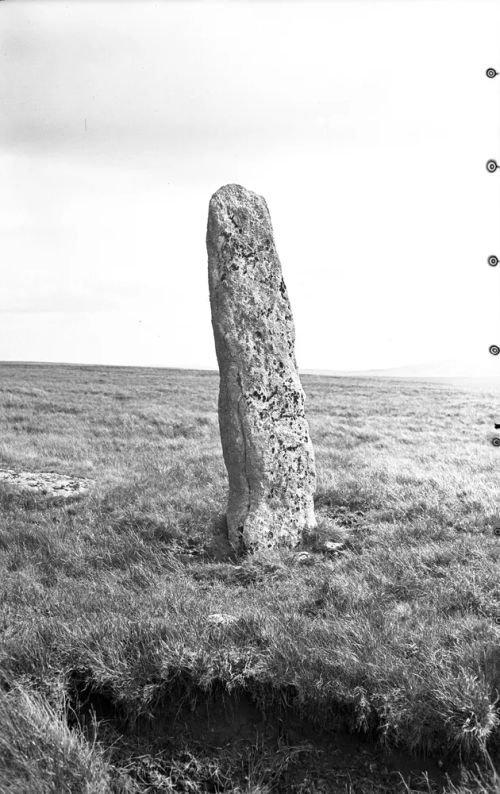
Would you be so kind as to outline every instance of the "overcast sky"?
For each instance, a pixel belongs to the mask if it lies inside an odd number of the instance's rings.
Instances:
[[[298,365],[303,369],[370,369],[454,358],[496,371],[500,362],[488,353],[489,344],[500,344],[500,270],[486,266],[487,255],[500,252],[500,172],[488,174],[485,160],[500,157],[500,78],[486,79],[486,67],[500,68],[500,0],[328,0],[195,2],[6,0],[0,4],[0,359],[216,368],[208,295],[205,237],[209,197],[219,186],[234,181],[266,196],[296,324]]]

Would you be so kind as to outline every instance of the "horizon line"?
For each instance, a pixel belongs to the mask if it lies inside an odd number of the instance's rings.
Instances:
[[[425,362],[424,364],[410,365],[401,365],[387,368],[358,370],[344,370],[312,368],[298,368],[298,373],[302,375],[318,375],[326,377],[374,377],[401,379],[475,379],[479,380],[487,378],[500,378],[500,374],[461,375],[437,374],[430,375],[406,374],[397,374],[397,370],[401,368],[419,367],[442,362]],[[0,366],[6,365],[79,367],[88,368],[111,368],[165,370],[187,372],[205,372],[209,374],[219,374],[219,370],[205,367],[181,367],[161,365],[117,364],[90,363],[63,361],[4,360],[0,360]]]

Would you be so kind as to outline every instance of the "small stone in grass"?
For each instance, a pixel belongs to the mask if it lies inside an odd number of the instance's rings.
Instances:
[[[341,551],[345,550],[345,545],[343,542],[325,541],[323,545],[323,550],[328,553],[332,554],[336,554],[341,552]]]
[[[207,622],[209,625],[220,626],[230,625],[236,623],[238,619],[234,616],[230,614],[226,613],[211,613],[207,618]]]
[[[304,551],[299,551],[295,556],[295,561],[297,565],[304,566],[309,566],[314,564],[315,560],[314,555],[308,552]]]

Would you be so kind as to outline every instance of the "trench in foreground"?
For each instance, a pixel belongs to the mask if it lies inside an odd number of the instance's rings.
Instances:
[[[327,730],[302,715],[297,707],[293,686],[271,693],[253,693],[247,689],[229,691],[218,682],[208,691],[203,690],[183,674],[169,684],[148,714],[130,718],[109,691],[98,689],[81,670],[70,678],[71,707],[68,712],[68,723],[73,727],[78,723],[90,740],[95,738],[107,749],[117,774],[116,791],[152,792],[158,791],[225,792],[278,792],[352,794],[419,791],[441,792],[460,781],[461,769],[458,759],[414,756],[404,751],[387,750],[377,742],[376,725],[365,734],[347,731],[345,709],[339,708],[335,728]]]

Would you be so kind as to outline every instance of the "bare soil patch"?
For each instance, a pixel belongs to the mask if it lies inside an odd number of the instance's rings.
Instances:
[[[392,794],[423,791],[442,791],[450,781],[458,782],[459,772],[457,765],[447,758],[443,761],[382,748],[375,740],[373,734],[352,734],[345,728],[340,711],[337,726],[326,731],[303,716],[293,703],[295,695],[293,686],[285,688],[278,695],[274,709],[264,708],[257,695],[241,688],[230,693],[215,684],[210,691],[203,691],[181,676],[167,687],[162,698],[147,715],[130,721],[109,692],[99,690],[77,673],[70,682],[71,723],[77,720],[92,740],[97,718],[99,739],[110,751],[122,787],[132,791],[159,791],[226,792],[243,791],[252,782],[258,791],[293,792],[297,794]],[[234,788],[236,779],[242,788]]]

